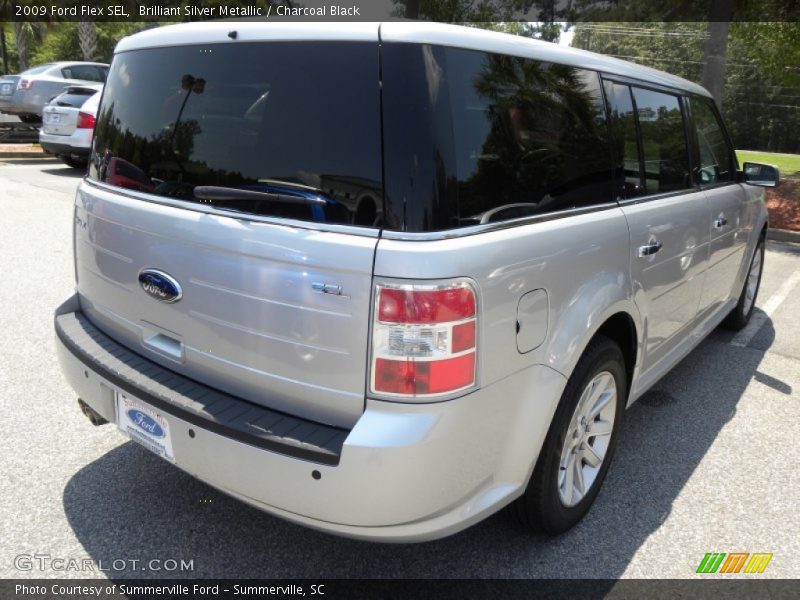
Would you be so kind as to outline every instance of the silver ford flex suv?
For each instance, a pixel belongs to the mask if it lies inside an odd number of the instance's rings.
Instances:
[[[680,78],[607,57],[497,33],[431,23],[274,24],[241,22],[176,25],[143,32],[119,42],[98,112],[88,175],[78,188],[74,210],[75,294],[55,312],[57,346],[63,371],[92,423],[108,423],[175,466],[236,498],[291,521],[341,535],[387,541],[419,541],[453,534],[508,505],[523,524],[554,534],[572,527],[590,508],[611,463],[624,411],[721,322],[741,329],[752,314],[763,263],[767,219],[762,188],[778,181],[775,167],[747,163],[740,169],[720,114],[706,90]]]

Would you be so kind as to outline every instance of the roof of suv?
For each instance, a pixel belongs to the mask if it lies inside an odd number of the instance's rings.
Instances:
[[[122,39],[117,45],[115,52],[166,46],[209,43],[239,43],[243,42],[311,40],[320,41],[369,41],[400,42],[432,44],[513,55],[575,66],[641,80],[706,96],[711,96],[702,86],[674,75],[634,63],[586,51],[528,38],[476,28],[422,21],[396,21],[380,23],[347,22],[343,23],[313,23],[285,22],[279,23],[230,21],[226,22],[203,22],[174,25],[148,30]],[[237,36],[233,41],[228,34],[236,29]]]

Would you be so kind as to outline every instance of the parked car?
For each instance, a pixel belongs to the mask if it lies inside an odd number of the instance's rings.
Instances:
[[[108,65],[102,63],[80,62],[55,62],[36,66],[18,75],[7,75],[0,78],[0,112],[17,116],[25,123],[41,123],[43,107],[55,96],[61,93],[67,86],[85,83],[103,83],[108,75]]]
[[[60,365],[92,423],[113,422],[122,433],[181,469],[238,499],[292,521],[336,534],[387,541],[418,541],[450,535],[510,504],[521,522],[557,535],[577,523],[591,507],[611,463],[625,410],[721,323],[741,329],[752,316],[763,265],[767,215],[760,186],[774,186],[779,174],[767,165],[739,165],[720,114],[706,89],[673,75],[599,55],[498,33],[431,23],[270,24],[192,23],[149,30],[119,42],[99,112],[89,172],[77,191],[74,219],[76,294],[56,310],[55,327]],[[361,220],[356,205],[346,203],[350,182],[372,189],[381,211]],[[344,198],[324,219],[312,207]]]
[[[102,93],[102,85],[85,85],[83,86],[71,86],[50,101],[43,109],[43,124],[39,134],[40,145],[44,151],[57,156],[68,165],[74,168],[86,168],[93,136],[97,111]]]

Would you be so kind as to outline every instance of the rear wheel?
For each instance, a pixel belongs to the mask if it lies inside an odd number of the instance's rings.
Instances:
[[[527,489],[522,497],[511,506],[511,512],[521,523],[533,529],[556,535],[573,527],[588,511],[597,495],[608,470],[615,449],[618,430],[627,397],[627,383],[623,356],[618,346],[608,338],[598,336],[589,346],[576,367],[566,386]]]
[[[743,287],[737,304],[731,312],[726,318],[723,324],[726,328],[734,330],[742,330],[748,323],[753,313],[762,275],[763,269],[765,250],[765,242],[763,236],[759,241],[754,252]]]
[[[29,124],[39,124],[42,122],[40,116],[32,114],[24,114],[22,115],[18,115],[19,119],[24,123]]]
[[[84,158],[74,157],[66,155],[63,155],[59,157],[64,163],[73,168],[80,169],[85,169],[88,163],[88,159]]]

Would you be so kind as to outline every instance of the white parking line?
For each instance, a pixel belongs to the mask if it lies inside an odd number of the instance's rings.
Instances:
[[[778,291],[771,296],[764,305],[759,307],[762,312],[758,312],[753,315],[748,325],[742,330],[731,340],[730,344],[739,347],[746,347],[767,320],[772,315],[800,281],[800,271],[795,271],[781,286]]]

